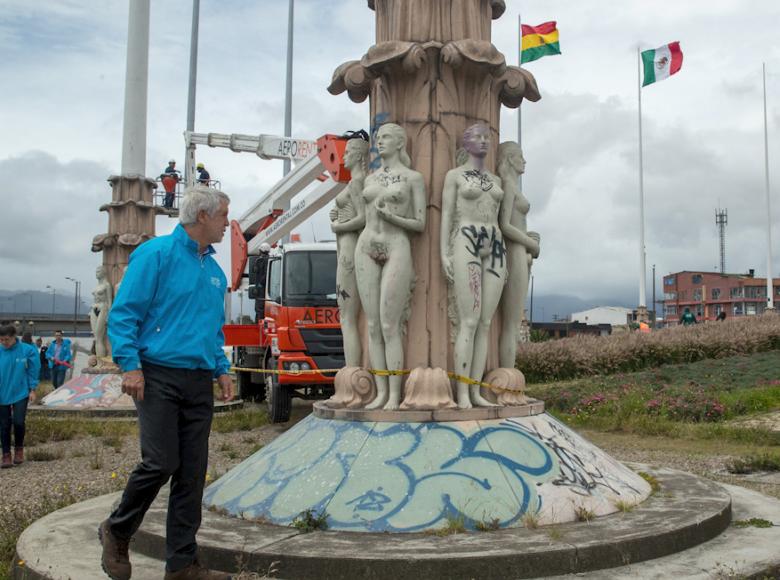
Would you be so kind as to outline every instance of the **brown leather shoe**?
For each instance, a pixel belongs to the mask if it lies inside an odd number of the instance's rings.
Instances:
[[[120,539],[111,534],[107,520],[101,523],[98,529],[98,535],[103,548],[101,562],[103,571],[113,580],[130,580],[131,576],[131,565],[129,559],[129,541]]]
[[[18,466],[24,462],[24,447],[16,447],[14,451],[13,464]]]
[[[210,570],[202,566],[197,559],[194,562],[185,568],[175,572],[166,571],[164,580],[232,580],[232,576],[226,573]]]
[[[13,467],[13,463],[11,454],[9,453],[3,453],[2,456],[2,463],[0,464],[0,468],[4,469]]]

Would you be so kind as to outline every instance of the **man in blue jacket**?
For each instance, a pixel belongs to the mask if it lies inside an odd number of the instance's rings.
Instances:
[[[49,366],[51,370],[52,384],[55,389],[64,383],[66,373],[71,364],[72,356],[71,339],[64,338],[61,329],[54,332],[55,340],[50,343],[46,352],[46,356],[49,362]]]
[[[34,345],[21,342],[16,336],[15,326],[3,324],[0,328],[0,441],[2,445],[2,468],[8,468],[23,463],[24,457],[25,420],[28,402],[35,402],[35,389],[39,383],[40,365],[38,352]],[[13,429],[15,451],[12,459],[11,452],[11,443],[12,425]]]
[[[196,185],[186,193],[180,209],[180,223],[172,234],[147,241],[134,251],[109,315],[108,331],[114,360],[123,371],[123,391],[133,397],[138,413],[142,460],[131,474],[119,505],[99,527],[103,570],[114,580],[126,580],[131,577],[128,544],[161,487],[171,479],[166,535],[166,580],[188,579],[209,580],[229,579],[230,575],[205,569],[198,562],[195,536],[201,521],[201,505],[208,458],[208,439],[213,413],[213,381],[216,377],[225,402],[233,399],[234,387],[228,372],[230,366],[223,349],[224,300],[226,277],[212,255],[215,251],[211,244],[221,241],[228,224],[228,196],[218,190]]]

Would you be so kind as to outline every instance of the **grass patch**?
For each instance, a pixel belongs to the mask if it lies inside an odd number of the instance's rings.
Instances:
[[[525,528],[530,529],[536,529],[540,526],[538,516],[527,511],[522,517],[522,522]]]
[[[770,528],[774,526],[773,522],[760,518],[751,518],[746,520],[737,520],[731,523],[734,527],[743,528],[749,527],[764,528]]]
[[[105,438],[112,441],[116,438],[123,438],[127,436],[137,436],[138,432],[137,423],[128,421],[100,421],[76,418],[60,418],[43,415],[31,415],[26,419],[26,443],[31,446],[58,441],[69,441],[79,437],[89,436],[99,438]]]
[[[65,487],[59,495],[43,494],[38,502],[31,507],[3,506],[0,510],[0,578],[10,578],[10,572],[13,566],[15,554],[16,544],[21,533],[35,521],[52,512],[75,503],[76,498],[69,488]]]
[[[660,436],[681,439],[709,439],[762,446],[780,446],[780,432],[760,427],[748,427],[742,422],[731,423],[729,420],[780,409],[780,367],[780,356],[774,351],[714,360],[706,360],[688,364],[674,364],[634,373],[584,378],[528,387],[527,391],[530,396],[544,400],[548,411],[576,427],[605,431],[632,433],[645,436]]]
[[[482,521],[477,521],[475,524],[475,530],[483,532],[496,531],[500,529],[500,518],[493,518],[493,519]]]
[[[730,473],[737,474],[748,474],[756,472],[769,472],[780,471],[780,456],[765,453],[751,456],[744,458],[736,458],[726,463],[726,468]]]
[[[327,514],[324,510],[319,513],[316,513],[312,510],[305,510],[293,519],[291,526],[303,533],[307,533],[319,530],[328,530],[327,518]]]
[[[268,424],[268,417],[266,411],[259,409],[242,409],[238,411],[221,413],[215,416],[212,423],[212,432],[225,433],[243,431],[249,431]]]
[[[445,524],[443,527],[430,531],[431,534],[440,537],[445,537],[450,535],[466,533],[467,531],[465,523],[465,516],[459,513],[457,514],[448,513],[445,517]]]
[[[62,450],[43,448],[34,448],[32,449],[25,449],[25,460],[33,462],[47,462],[61,459],[65,456]]]
[[[575,506],[575,516],[578,522],[589,522],[596,517],[594,511],[590,510],[583,506]]]
[[[661,491],[661,485],[658,479],[654,476],[645,472],[641,471],[636,473],[641,477],[650,485],[651,489],[651,496]]]
[[[617,500],[614,505],[620,511],[624,513],[632,512],[635,508],[637,504],[621,500]]]

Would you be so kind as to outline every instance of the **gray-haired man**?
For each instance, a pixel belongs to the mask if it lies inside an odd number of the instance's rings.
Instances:
[[[229,363],[222,349],[223,343],[225,275],[212,256],[214,250],[211,244],[221,241],[228,224],[228,197],[224,193],[202,186],[195,186],[186,193],[180,208],[180,223],[172,234],[147,241],[133,252],[109,316],[108,332],[114,359],[123,371],[123,391],[132,396],[138,411],[142,460],[131,474],[119,505],[100,526],[99,533],[103,548],[102,563],[104,571],[114,580],[128,580],[131,576],[128,548],[129,542],[161,487],[171,479],[166,535],[166,580],[222,580],[231,578],[227,574],[207,570],[198,563],[195,536],[201,521],[201,504],[208,459],[208,439],[213,412],[212,382],[216,377],[225,401],[233,399],[233,383],[228,374]]]

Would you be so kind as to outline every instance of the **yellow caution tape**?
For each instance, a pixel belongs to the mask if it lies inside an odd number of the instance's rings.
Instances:
[[[235,367],[230,368],[234,371],[250,372],[264,374],[287,374],[296,376],[331,373],[336,373],[343,369],[326,369],[286,370],[270,369]],[[452,371],[446,371],[447,376],[451,379],[470,385],[480,386],[495,392],[512,392],[516,394],[517,390],[504,388],[470,378],[456,373]],[[378,369],[364,369],[368,372],[376,376],[391,376],[406,375],[412,373],[411,369],[394,370]]]

